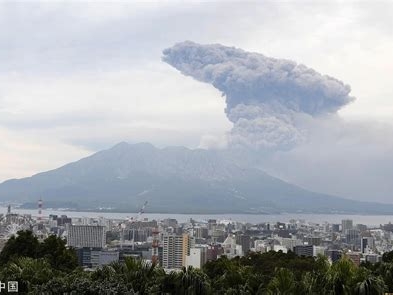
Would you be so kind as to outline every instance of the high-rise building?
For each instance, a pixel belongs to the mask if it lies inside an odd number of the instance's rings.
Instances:
[[[346,231],[350,229],[353,229],[353,220],[348,219],[344,219],[343,221],[342,219],[342,233],[346,234]]]
[[[194,236],[197,238],[207,238],[208,236],[208,228],[204,227],[196,227],[195,230]]]
[[[71,225],[69,224],[67,228],[67,242],[68,246],[77,248],[81,247],[100,248],[104,248],[106,243],[106,234],[105,227],[96,225],[92,226],[88,225]]]
[[[186,257],[190,252],[190,238],[188,234],[177,235],[171,234],[167,234],[163,236],[163,242],[162,240],[163,247],[162,266],[167,269],[180,268],[185,266]]]
[[[247,254],[249,252],[251,244],[251,240],[249,235],[245,235],[244,234],[236,236],[236,242],[237,244],[242,246],[242,250],[244,254]]]
[[[337,224],[332,224],[332,231],[335,232],[339,232],[339,226],[341,225]]]
[[[359,230],[355,229],[348,229],[345,231],[346,241],[347,243],[354,244],[359,244]]]
[[[372,236],[370,235],[368,236],[363,236],[361,239],[361,253],[368,253],[373,249],[374,245],[374,240]]]

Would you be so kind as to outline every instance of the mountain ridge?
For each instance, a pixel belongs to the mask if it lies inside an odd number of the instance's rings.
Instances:
[[[109,149],[97,152],[87,157],[52,170],[39,173],[27,178],[8,180],[0,184],[0,201],[12,201],[31,203],[42,197],[46,204],[74,204],[80,210],[93,210],[100,207],[109,207],[116,211],[136,211],[145,200],[149,201],[150,212],[175,213],[268,213],[291,212],[337,213],[341,212],[354,213],[393,213],[393,205],[367,202],[361,202],[309,191],[274,177],[256,168],[242,167],[218,151],[198,149],[189,149],[185,147],[167,147],[159,149],[148,143],[130,144],[122,142]]]

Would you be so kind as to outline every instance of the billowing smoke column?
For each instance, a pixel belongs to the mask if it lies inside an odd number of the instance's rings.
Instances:
[[[190,41],[186,41],[164,50],[163,60],[183,73],[200,81],[210,83],[226,97],[226,113],[230,121],[234,123],[230,140],[232,144],[237,144],[268,148],[289,148],[304,138],[304,131],[297,126],[297,116],[306,114],[313,117],[335,112],[355,98],[349,96],[350,87],[335,78],[320,74],[312,69],[288,60],[269,58],[261,54],[248,52],[236,48],[223,46],[218,44],[202,45]]]

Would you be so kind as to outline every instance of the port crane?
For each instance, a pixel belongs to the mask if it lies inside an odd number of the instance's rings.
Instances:
[[[124,231],[126,227],[127,224],[131,224],[132,225],[139,221],[148,203],[148,201],[145,201],[143,205],[136,215],[137,216],[132,217],[128,217],[125,221],[126,222],[121,223],[121,242],[120,247],[123,248],[124,240]],[[133,227],[132,240],[132,250],[135,250],[135,227]]]

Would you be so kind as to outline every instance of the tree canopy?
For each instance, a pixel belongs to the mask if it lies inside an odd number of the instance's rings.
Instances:
[[[22,231],[15,237],[10,238],[0,255],[0,281],[18,280],[20,293],[39,294],[170,294],[176,295],[245,294],[380,294],[393,291],[393,263],[386,254],[383,262],[375,265],[368,264],[357,266],[345,256],[331,265],[325,256],[311,257],[300,257],[291,252],[287,253],[280,252],[252,253],[240,258],[229,259],[225,256],[205,264],[203,269],[185,268],[167,273],[159,266],[137,259],[127,257],[124,263],[117,262],[98,268],[90,273],[77,266],[75,252],[71,249],[67,249],[65,241],[52,235],[40,243],[31,232]]]

